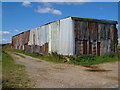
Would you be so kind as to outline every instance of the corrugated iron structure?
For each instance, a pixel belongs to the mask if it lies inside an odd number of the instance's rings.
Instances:
[[[21,33],[12,37],[12,45],[14,49],[20,49],[24,50],[29,53],[48,54],[48,53],[57,52],[58,54],[67,55],[88,54],[93,54],[99,56],[103,55],[106,53],[113,51],[115,52],[117,47],[118,42],[118,38],[117,29],[116,27],[117,21],[105,20],[97,19],[83,18],[79,17],[75,17],[71,16],[73,17],[69,17],[53,22],[49,23],[31,30]]]

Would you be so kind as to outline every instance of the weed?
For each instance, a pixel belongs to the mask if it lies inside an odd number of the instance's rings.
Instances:
[[[52,52],[52,54],[48,55],[39,55],[35,53],[26,53],[25,51],[21,50],[12,49],[8,49],[8,51],[12,52],[16,52],[24,54],[37,58],[48,61],[52,62],[61,63],[65,63],[66,62],[71,64],[80,65],[89,65],[98,64],[106,62],[116,61],[119,60],[120,55],[120,51],[115,53],[113,52],[108,53],[102,56],[95,56],[91,54],[83,55],[79,53],[79,55],[75,56],[68,56],[61,55],[56,52]],[[66,60],[66,59],[67,56],[67,59],[70,59],[68,60]]]
[[[111,57],[115,57],[115,52],[110,52],[108,53],[107,53],[102,56],[104,58],[109,57],[113,58]]]

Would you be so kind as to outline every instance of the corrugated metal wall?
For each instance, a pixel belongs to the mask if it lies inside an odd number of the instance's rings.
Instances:
[[[14,49],[20,49],[24,50],[29,53],[48,54],[48,53],[57,52],[58,54],[67,55],[88,54],[92,54],[97,55],[99,56],[111,51],[115,51],[117,46],[117,31],[116,26],[115,24],[105,23],[101,23],[88,21],[78,20],[71,19],[71,17],[60,20],[50,23],[39,27],[17,35],[12,37],[12,45]]]
[[[25,32],[24,32],[20,34],[13,37],[12,38],[12,44],[13,48],[18,49],[23,49],[24,51],[24,45],[27,45],[29,40],[29,33],[31,32],[27,31]]]
[[[83,21],[79,21],[75,20],[74,23],[75,21],[75,54],[92,54],[100,56],[100,55],[104,55],[104,54],[109,52],[111,51],[115,51],[117,44],[117,30],[115,26],[116,25],[111,24],[101,23],[91,22]]]
[[[49,25],[49,53],[54,52],[58,52],[59,50],[59,42],[60,28],[60,21],[55,21],[57,22],[54,22],[50,24]]]
[[[42,26],[31,30],[30,31],[29,41],[28,44],[30,46],[25,47],[28,48],[27,51],[28,52],[33,53],[46,54],[48,53],[48,34],[49,34],[48,30],[49,26],[47,25]],[[33,50],[28,50],[31,49]]]
[[[74,55],[74,42],[75,44],[74,39],[74,27],[73,20],[71,18],[68,18],[60,20],[60,36],[58,37],[60,37],[59,41],[60,39],[59,44],[59,54],[68,55]]]

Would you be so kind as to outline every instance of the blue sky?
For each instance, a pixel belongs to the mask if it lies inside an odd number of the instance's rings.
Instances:
[[[77,3],[49,3],[31,2],[25,1],[27,2],[3,2],[2,5],[2,30],[0,33],[2,33],[3,37],[2,36],[2,41],[3,43],[7,43],[11,42],[11,38],[12,36],[24,31],[26,31],[37,27],[53,21],[59,20],[66,17],[71,16],[75,16],[91,18],[102,19],[113,20],[118,21],[118,3],[116,2],[95,2]],[[119,34],[120,35],[120,31]],[[118,37],[120,38],[120,36]]]

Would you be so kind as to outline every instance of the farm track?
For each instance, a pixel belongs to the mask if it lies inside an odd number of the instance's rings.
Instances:
[[[8,52],[13,58],[17,64],[20,64],[25,65],[26,69],[26,71],[28,74],[34,86],[32,87],[35,88],[118,88],[118,61],[114,62],[106,63],[97,65],[87,66],[79,66],[67,64],[60,64],[49,62],[42,60],[38,59],[28,56],[18,53],[16,53],[22,55],[26,58],[23,58],[13,53],[9,52]]]

